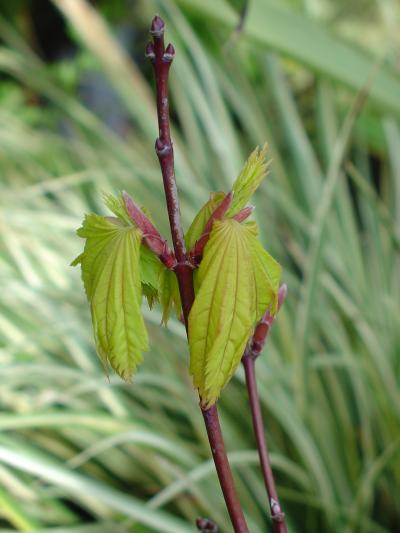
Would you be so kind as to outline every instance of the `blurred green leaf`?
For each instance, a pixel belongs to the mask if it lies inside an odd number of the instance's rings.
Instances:
[[[50,482],[66,491],[73,497],[94,498],[102,504],[110,507],[128,517],[132,518],[161,532],[170,533],[189,533],[192,529],[184,525],[181,521],[170,516],[165,512],[147,509],[139,502],[133,498],[104,485],[98,481],[94,482],[90,479],[68,470],[61,465],[43,459],[38,456],[14,451],[0,445],[0,461],[37,476],[46,481]]]
[[[372,71],[374,60],[367,54],[351,46],[305,16],[268,0],[253,0],[250,4],[242,36],[263,47],[273,50],[302,63],[319,74],[349,87],[354,91],[359,91],[366,83]],[[382,107],[400,114],[400,102],[398,96],[400,92],[400,78],[388,69],[382,66],[374,77],[369,92],[371,100]],[[216,3],[211,0],[178,0],[179,4],[189,10],[194,10],[222,25],[233,29],[237,18],[235,13],[225,0]]]

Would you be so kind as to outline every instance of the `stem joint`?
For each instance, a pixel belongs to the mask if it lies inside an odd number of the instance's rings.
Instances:
[[[164,142],[160,139],[162,138],[157,138],[155,145],[155,150],[159,158],[164,158],[168,157],[171,153],[173,149],[172,147],[172,143],[168,142]]]

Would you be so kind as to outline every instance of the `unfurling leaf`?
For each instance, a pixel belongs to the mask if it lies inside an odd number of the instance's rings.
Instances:
[[[252,214],[254,210],[254,206],[246,206],[238,212],[231,218],[233,218],[240,223],[246,221],[251,214]]]
[[[202,235],[206,225],[210,217],[215,210],[221,203],[225,197],[225,193],[221,192],[211,193],[209,200],[204,204],[192,222],[185,236],[185,241],[187,250],[191,250],[194,246],[196,242]]]
[[[159,279],[162,269],[165,268],[155,254],[146,246],[142,244],[140,250],[140,273],[142,285],[142,291],[148,302],[149,307],[152,308],[153,304],[159,300]]]
[[[251,282],[248,270],[250,255],[246,249],[244,235],[239,223],[232,220],[221,222],[215,222],[201,262],[198,275],[200,287],[189,316],[190,369],[195,387],[199,390],[200,397],[205,405],[212,405],[217,399],[221,390],[230,378],[240,361],[244,348],[251,333],[255,318],[254,298],[249,297],[251,293]]]
[[[228,217],[232,217],[244,208],[266,175],[268,168],[268,164],[265,159],[267,150],[267,145],[264,145],[262,149],[258,147],[252,152],[235,182],[232,189],[234,193],[232,204],[227,214]]]
[[[254,234],[254,228],[230,219],[214,222],[209,241],[204,250],[203,258],[198,271],[198,282],[199,286],[189,319],[190,369],[195,387],[197,387],[204,406],[211,406],[218,398],[222,389],[230,379],[239,364],[247,342],[257,321],[261,318],[267,307],[271,305],[272,313],[276,309],[281,267],[262,248]]]
[[[201,236],[196,242],[194,246],[190,251],[190,257],[194,263],[200,263],[205,245],[207,244],[213,225],[216,220],[222,220],[229,208],[232,202],[233,193],[229,192],[218,206],[214,210],[211,214],[206,224],[205,224],[203,232]]]
[[[141,232],[133,226],[126,224],[118,218],[106,217],[91,214],[86,216],[82,226],[77,232],[79,236],[86,239],[84,251],[72,264],[81,264],[83,281],[90,306],[97,352],[105,365],[109,364],[124,380],[129,380],[137,366],[142,360],[142,352],[148,350],[148,337],[141,311],[142,289],[141,291],[140,263]]]
[[[140,274],[142,285],[142,291],[148,302],[149,307],[152,308],[153,304],[158,301],[159,297],[158,291],[159,285],[159,279],[160,273],[163,267],[157,256],[147,245],[143,243],[143,231],[154,228],[150,215],[145,208],[138,209],[144,220],[141,225],[148,224],[144,229],[138,226],[132,219],[126,206],[126,198],[132,201],[125,191],[117,196],[105,192],[103,196],[105,204],[118,218],[123,225],[133,226],[138,228],[142,233],[142,244],[140,248]],[[159,235],[156,229],[154,229],[155,232]]]
[[[146,246],[141,245],[140,268],[143,294],[147,298],[150,309],[155,302],[159,301],[162,309],[162,322],[166,325],[173,308],[179,320],[181,317],[182,309],[178,284],[176,276],[174,272],[166,268],[154,254]]]
[[[125,209],[130,219],[136,227],[138,227],[142,233],[143,242],[157,255],[167,268],[173,268],[176,264],[176,260],[173,254],[169,248],[166,241],[162,237],[152,221],[147,210],[138,206],[128,194],[128,193],[124,191],[121,198]]]
[[[259,232],[257,223],[253,220],[249,221],[245,221],[243,225],[248,228],[249,231],[256,237],[258,237]]]
[[[182,312],[182,308],[177,278],[174,272],[165,268],[160,272],[159,283],[159,289],[160,301],[162,309],[162,322],[166,325],[168,321],[172,307],[174,310],[177,318],[180,319]]]
[[[104,204],[123,222],[128,225],[132,225],[130,218],[125,206],[123,199],[122,192],[117,197],[110,193],[104,192],[103,197]]]
[[[132,199],[127,192],[124,191],[116,197],[109,193],[104,193],[103,196],[105,204],[123,223],[134,226],[140,230],[142,234],[142,241],[168,268],[172,268],[176,265],[176,260],[172,252],[169,248],[166,241],[162,237],[152,221],[151,216],[147,209],[143,207],[139,207]]]
[[[248,234],[246,239],[251,258],[251,265],[254,275],[254,289],[256,300],[256,320],[258,321],[269,306],[271,315],[275,315],[278,309],[278,294],[282,270],[280,264],[269,254],[264,249],[259,241],[254,234],[254,229],[250,226],[243,226]]]

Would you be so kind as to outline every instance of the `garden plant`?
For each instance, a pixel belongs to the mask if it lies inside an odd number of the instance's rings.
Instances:
[[[148,336],[141,310],[142,295],[146,296],[150,308],[157,302],[162,302],[163,319],[166,323],[172,306],[186,327],[190,351],[190,372],[199,395],[201,408],[216,469],[234,530],[239,533],[249,532],[236,491],[225,448],[216,404],[221,393],[243,359],[254,425],[274,529],[282,533],[286,531],[285,519],[279,503],[265,441],[255,375],[255,360],[262,349],[267,333],[286,294],[286,285],[280,287],[281,267],[263,248],[258,238],[258,225],[249,219],[254,208],[247,204],[267,173],[267,147],[254,150],[228,193],[211,192],[210,198],[198,213],[184,235],[174,168],[173,144],[171,139],[168,91],[168,76],[175,53],[173,45],[164,46],[165,23],[158,15],[153,19],[150,32],[154,40],[147,45],[146,53],[155,71],[159,134],[155,146],[161,169],[173,245],[173,251],[154,225],[147,209],[137,205],[126,191],[117,196],[105,195],[105,204],[115,216],[100,216],[93,213],[86,216],[78,235],[86,240],[84,251],[72,264],[81,265],[83,282],[90,307],[97,351],[106,369],[110,366],[125,380],[130,381],[148,346]],[[201,531],[210,531],[214,527],[209,519],[198,519],[197,524]]]
[[[400,350],[400,104],[399,35],[400,7],[399,1],[331,0],[17,0],[0,4],[0,530],[5,533],[190,533],[199,529],[231,533],[232,527],[204,425],[203,412],[217,412],[231,474],[227,478],[234,510],[241,509],[250,533],[286,528],[291,533],[393,533],[400,522],[399,358]],[[185,246],[197,300],[213,269],[210,253],[224,261],[220,282],[228,278],[234,246],[246,253],[252,242],[265,258],[264,247],[283,268],[270,296],[264,291],[265,309],[255,312],[249,340],[228,383],[195,381],[190,362],[193,351],[187,338],[178,281],[178,259],[170,233],[168,211],[154,142],[158,136],[154,36],[145,58],[149,24],[156,12],[165,20],[167,36],[176,48],[168,80],[169,122]],[[87,300],[81,278],[82,255],[91,238],[77,238],[76,229],[98,221],[97,230],[110,232],[104,242],[132,296],[126,307],[134,359],[126,359],[124,380],[112,368],[110,347],[121,342],[117,316],[123,305],[108,308],[116,336],[93,339],[90,305],[102,314],[100,285],[89,283]],[[237,221],[233,212],[246,160],[257,162],[261,183],[240,210],[248,219]],[[210,217],[221,204],[228,209],[203,235]],[[229,226],[233,242],[211,247]],[[139,269],[127,268],[121,251],[135,263],[139,247]],[[69,267],[71,260],[81,254],[80,267]],[[111,266],[100,261],[98,275]],[[113,284],[115,302],[122,283]],[[264,353],[255,359],[267,334]],[[248,270],[238,270],[247,285]],[[251,309],[248,292],[241,301]]]

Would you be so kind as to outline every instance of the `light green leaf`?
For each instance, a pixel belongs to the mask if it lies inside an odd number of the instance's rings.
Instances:
[[[244,224],[243,226],[246,230],[248,234],[246,240],[251,257],[251,264],[254,275],[254,286],[256,302],[256,320],[259,320],[269,306],[270,311],[273,315],[277,312],[278,300],[278,293],[282,270],[280,264],[269,254],[264,249],[254,233],[254,227]]]
[[[133,225],[132,221],[129,215],[126,210],[125,204],[122,197],[121,192],[117,197],[109,193],[103,193],[103,199],[105,204],[114,214],[128,225]]]
[[[232,189],[234,193],[231,206],[227,213],[227,216],[233,216],[239,212],[243,208],[244,208],[266,175],[268,168],[268,164],[265,158],[267,150],[267,145],[264,145],[262,149],[258,147],[252,152],[235,182]]]
[[[259,233],[258,225],[257,225],[256,221],[252,220],[248,221],[246,221],[242,224],[246,227],[247,227],[250,232],[256,237],[258,237]]]
[[[159,281],[159,287],[160,301],[162,309],[162,323],[167,324],[170,314],[172,308],[174,308],[175,313],[178,320],[181,318],[182,310],[180,295],[176,276],[174,272],[164,267],[160,274]]]
[[[109,364],[124,380],[130,380],[135,368],[142,360],[142,351],[148,350],[148,338],[141,311],[141,303],[142,295],[139,264],[140,254],[141,232],[134,227],[124,225],[119,219],[107,218],[94,214],[86,215],[83,225],[78,231],[79,236],[86,239],[84,251],[72,264],[81,263],[83,281],[90,305],[97,352],[105,365]]]
[[[205,226],[214,210],[218,207],[226,195],[222,192],[211,193],[209,200],[204,204],[192,222],[189,229],[186,234],[185,237],[186,246],[189,251],[192,249],[196,242],[201,236],[205,227]]]
[[[164,267],[156,255],[146,246],[142,244],[140,250],[140,273],[142,285],[142,290],[144,295],[147,299],[150,309],[155,302],[159,300],[159,279],[161,272]]]
[[[140,248],[140,274],[142,285],[142,291],[148,302],[149,307],[152,308],[153,304],[159,299],[158,290],[159,278],[162,267],[162,265],[158,258],[146,245],[142,244]],[[122,223],[131,226],[135,226],[127,211],[123,197],[121,192],[117,197],[108,193],[103,193],[104,204],[119,218]],[[145,207],[140,207],[144,214],[151,220],[151,216],[149,212]]]
[[[223,386],[227,383],[240,361],[242,354],[255,322],[255,301],[249,273],[250,255],[245,244],[243,228],[235,220],[215,221],[200,266],[198,276],[200,287],[196,296],[189,318],[190,370],[194,382],[205,405],[212,405],[217,399]]]
[[[227,384],[239,364],[247,342],[257,321],[269,306],[274,313],[276,309],[281,268],[277,262],[265,252],[254,234],[254,228],[243,225],[232,219],[215,222],[198,271],[198,282],[199,286],[189,319],[190,371],[193,377],[194,386],[198,388],[203,404],[210,407],[217,400],[223,387]]]

